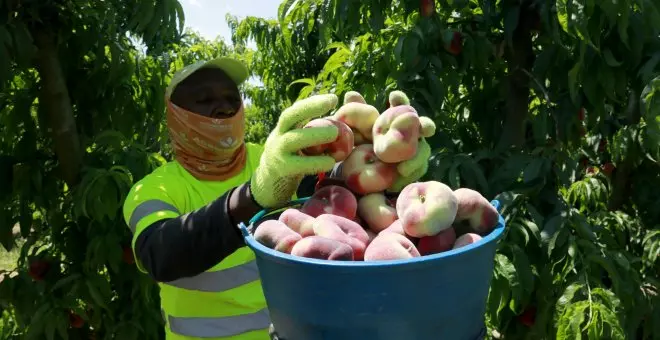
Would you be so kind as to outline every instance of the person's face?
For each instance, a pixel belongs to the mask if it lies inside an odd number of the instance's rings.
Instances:
[[[193,73],[176,86],[171,96],[171,101],[178,106],[189,111],[211,118],[228,118],[236,114],[241,106],[242,102],[237,86],[222,70],[215,68],[202,68]]]

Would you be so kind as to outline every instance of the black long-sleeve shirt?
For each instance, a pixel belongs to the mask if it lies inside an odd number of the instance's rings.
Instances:
[[[201,208],[175,218],[161,220],[154,223],[141,232],[137,239],[135,246],[136,255],[146,271],[157,281],[166,282],[197,275],[209,269],[244,245],[243,237],[237,225],[241,222],[246,223],[255,214],[263,209],[253,198],[248,182],[233,189]],[[318,176],[305,176],[297,190],[297,197],[307,197],[312,195],[318,180]],[[339,167],[327,174],[330,177],[337,176]]]

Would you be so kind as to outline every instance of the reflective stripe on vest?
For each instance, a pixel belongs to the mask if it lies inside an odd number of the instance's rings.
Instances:
[[[267,308],[254,313],[224,317],[182,317],[168,316],[168,323],[172,332],[183,336],[205,338],[212,338],[233,336],[255,330],[265,329],[269,327],[271,322]]]
[[[209,272],[204,272],[193,277],[178,279],[177,280],[163,283],[164,284],[183,289],[206,292],[220,292],[232,289],[260,279],[256,261],[252,261],[222,270]]]
[[[180,213],[177,208],[170,204],[161,200],[154,199],[152,200],[148,200],[139,204],[133,211],[129,220],[129,227],[134,234],[137,226],[137,225],[141,219],[147,216],[157,212],[166,211],[170,211],[181,214]]]

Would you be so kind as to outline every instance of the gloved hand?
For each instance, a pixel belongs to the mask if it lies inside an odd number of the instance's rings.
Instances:
[[[436,125],[431,119],[425,116],[420,116],[421,130],[417,151],[413,158],[402,162],[397,165],[399,176],[395,182],[387,191],[393,193],[398,193],[407,185],[417,181],[427,173],[428,169],[428,165],[431,154],[431,148],[425,139],[434,135],[436,131]],[[389,102],[391,107],[402,105],[410,105],[410,101],[406,94],[401,91],[392,91],[389,96]]]
[[[332,142],[338,137],[338,130],[336,126],[302,128],[309,120],[324,116],[338,104],[338,98],[333,93],[313,96],[297,102],[282,112],[276,126],[267,139],[264,146],[264,151],[260,159],[260,163],[251,180],[251,187],[252,195],[256,202],[265,208],[278,207],[291,200],[304,176],[330,171],[334,166],[336,161],[332,157],[323,155],[317,156],[304,156],[300,151],[305,148]]]

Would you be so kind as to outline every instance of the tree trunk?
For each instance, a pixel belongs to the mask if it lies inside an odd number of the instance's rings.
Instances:
[[[527,9],[528,2],[524,2],[519,6],[521,7],[517,25],[512,35],[511,45],[506,48],[505,57],[507,61],[508,73],[508,92],[505,103],[505,117],[502,134],[498,145],[503,148],[512,146],[516,147],[520,147],[524,146],[526,134],[526,123],[528,115],[528,111],[530,92],[530,80],[528,74],[533,65],[534,58],[531,35],[531,27],[534,25],[533,20],[532,10]]]
[[[634,170],[634,165],[629,156],[625,156],[622,162],[618,166],[613,175],[612,184],[612,189],[608,204],[608,210],[613,211],[620,210],[623,205],[630,200],[630,183],[629,179]],[[639,95],[641,91],[632,90],[629,96],[628,105],[626,111],[628,119],[630,125],[635,125],[639,123],[641,118],[640,107],[640,100]]]
[[[53,141],[54,148],[59,164],[60,175],[70,188],[78,182],[82,163],[82,155],[80,142],[69,94],[57,51],[57,46],[54,35],[41,29],[36,29],[31,32],[38,48],[36,63],[40,78],[41,91],[39,97],[39,102],[45,112],[47,127]]]

